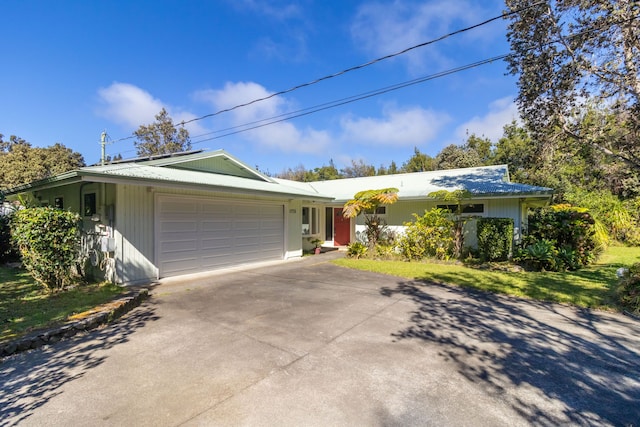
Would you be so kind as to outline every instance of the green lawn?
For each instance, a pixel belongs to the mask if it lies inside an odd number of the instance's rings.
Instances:
[[[38,285],[34,283],[29,274],[22,270],[0,267],[0,342],[19,337],[35,330],[64,323],[69,316],[88,310],[99,305],[110,301],[127,290],[111,284],[102,285],[98,284],[82,285],[72,290],[56,294],[48,294]]]
[[[333,261],[338,265],[369,271],[378,272],[415,280],[448,284],[474,288],[487,291],[547,301],[572,304],[577,306],[604,309],[616,309],[614,298],[614,290],[617,282],[616,269],[620,267],[627,267],[636,262],[640,262],[640,247],[621,247],[616,246],[608,248],[597,263],[587,268],[573,272],[509,272],[472,268],[458,264],[448,263],[387,261],[345,258]]]

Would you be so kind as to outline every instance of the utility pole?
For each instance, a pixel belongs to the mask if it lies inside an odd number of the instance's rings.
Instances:
[[[101,134],[101,166],[105,166],[106,154],[106,148],[105,150],[106,144],[106,142],[107,134],[105,129]]]

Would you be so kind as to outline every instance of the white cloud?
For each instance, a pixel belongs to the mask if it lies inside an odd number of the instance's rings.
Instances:
[[[146,91],[132,84],[122,83],[115,82],[109,86],[98,90],[98,94],[104,105],[100,112],[102,116],[119,124],[127,126],[132,128],[136,128],[142,124],[150,123],[154,121],[156,115],[165,105]]]
[[[343,132],[341,139],[348,142],[354,142],[368,144],[398,146],[417,146],[433,140],[444,125],[451,121],[446,114],[424,109],[420,107],[415,107],[400,109],[393,107],[383,109],[383,118],[356,118],[348,117],[342,119],[341,124]]]
[[[451,32],[477,23],[483,19],[500,13],[500,8],[491,7],[488,11],[489,4],[479,5],[478,2],[442,0],[419,1],[411,0],[396,0],[392,4],[375,2],[362,4],[351,26],[351,34],[356,43],[367,51],[380,56],[398,52],[410,47],[442,36]],[[469,39],[491,39],[502,34],[502,27],[481,27],[462,35],[458,35],[402,55],[414,72],[422,72],[427,64],[435,63],[440,66],[449,66],[453,63],[441,49],[442,44],[451,49],[451,44],[462,42],[469,43]]]
[[[475,116],[466,122],[456,128],[456,136],[464,140],[467,138],[467,133],[486,137],[495,142],[503,136],[503,129],[504,125],[511,123],[512,120],[519,120],[519,115],[517,107],[512,97],[504,97],[490,103],[488,107],[489,111],[483,116]]]
[[[176,111],[146,91],[132,84],[115,82],[109,86],[98,90],[98,94],[103,106],[99,111],[100,115],[110,120],[133,130],[144,124],[149,124],[155,121],[155,117],[164,107],[175,124],[197,118],[195,114],[185,111]],[[208,131],[196,121],[185,125],[192,136]]]
[[[241,133],[242,137],[263,147],[270,148],[275,148],[285,152],[320,153],[325,151],[331,140],[329,133],[311,128],[300,129],[290,122],[279,122]],[[227,82],[222,90],[207,90],[196,93],[196,98],[209,103],[218,111],[249,103],[255,100],[269,97],[272,93],[262,86],[253,82]],[[240,107],[216,116],[217,124],[226,117],[230,126],[246,126],[251,127],[265,123],[264,119],[270,119],[285,113],[292,104],[282,97],[277,96]]]

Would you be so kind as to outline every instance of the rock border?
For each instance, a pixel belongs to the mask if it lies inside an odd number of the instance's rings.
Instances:
[[[16,354],[25,351],[38,348],[44,345],[56,343],[63,339],[71,337],[81,332],[86,332],[108,323],[112,322],[141,304],[143,300],[149,297],[149,293],[147,289],[143,289],[130,292],[108,303],[91,310],[87,316],[81,319],[69,321],[63,325],[58,327],[42,331],[42,330],[20,338],[0,344],[0,358]]]

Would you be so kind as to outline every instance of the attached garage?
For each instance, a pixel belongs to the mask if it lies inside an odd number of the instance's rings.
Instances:
[[[174,195],[157,195],[155,212],[156,260],[160,277],[165,277],[210,270],[235,265],[254,262],[284,259],[285,242],[284,204],[242,201],[230,199],[178,196]]]

